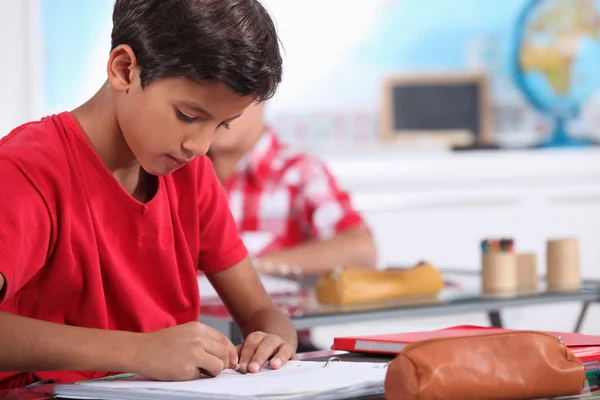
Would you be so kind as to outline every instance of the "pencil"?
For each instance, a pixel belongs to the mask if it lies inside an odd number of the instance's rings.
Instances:
[[[230,369],[232,369],[237,372],[241,374],[245,374],[247,373],[245,369],[238,364],[236,363],[237,364],[232,364],[230,365]]]

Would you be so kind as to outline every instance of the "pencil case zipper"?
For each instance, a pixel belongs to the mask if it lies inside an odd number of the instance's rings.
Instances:
[[[411,343],[404,347],[402,351],[407,357],[409,352],[414,349],[421,346],[442,341],[448,341],[463,340],[467,338],[481,339],[491,337],[491,338],[496,337],[510,335],[522,335],[526,334],[529,335],[533,334],[545,337],[552,340],[557,341],[562,344],[566,351],[568,351],[568,347],[564,345],[563,339],[559,336],[557,337],[543,332],[527,330],[522,330],[518,331],[513,331],[490,334],[475,335],[459,336],[447,338],[435,338],[417,342]]]

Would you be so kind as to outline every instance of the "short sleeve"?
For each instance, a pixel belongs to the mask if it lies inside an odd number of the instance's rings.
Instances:
[[[216,175],[210,160],[205,156],[201,168],[199,188],[200,192],[199,199],[200,239],[199,270],[208,273],[217,272],[227,269],[236,265],[248,256],[248,252],[240,237],[237,227],[229,208],[225,192]]]
[[[5,279],[5,286],[4,295],[0,302],[9,299],[25,285],[45,264],[51,241],[51,231],[52,227],[51,218],[45,202],[35,186],[13,162],[5,159],[0,159],[0,271]]]
[[[344,231],[358,226],[364,223],[359,213],[353,208],[350,196],[347,192],[341,189],[333,176],[323,162],[314,158],[306,156],[299,160],[294,168],[298,168],[301,182],[298,203],[301,222],[312,238],[326,240]]]

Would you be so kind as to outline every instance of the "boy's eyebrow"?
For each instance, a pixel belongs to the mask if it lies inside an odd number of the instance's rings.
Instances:
[[[199,105],[193,102],[188,101],[184,101],[184,104],[188,107],[200,113],[201,113],[210,118],[212,118],[212,115],[202,107]]]
[[[207,117],[209,118],[213,118],[213,116],[201,106],[193,102],[189,101],[184,101],[183,103],[188,107],[198,112],[203,114]],[[227,121],[231,121],[237,119],[243,114],[239,114],[227,119]]]
[[[240,114],[236,115],[226,120],[226,121],[230,121],[230,122],[240,117],[243,114]]]

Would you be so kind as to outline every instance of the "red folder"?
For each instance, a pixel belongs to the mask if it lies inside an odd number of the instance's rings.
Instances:
[[[342,337],[334,338],[334,342],[331,348],[337,350],[361,353],[396,354],[400,352],[404,346],[414,342],[437,338],[445,338],[498,333],[512,331],[508,329],[466,325],[462,325],[439,330],[431,331],[356,337]],[[577,357],[584,362],[590,360],[598,360],[600,357],[600,336],[587,335],[572,333],[544,331],[554,336],[560,336],[564,342]]]

